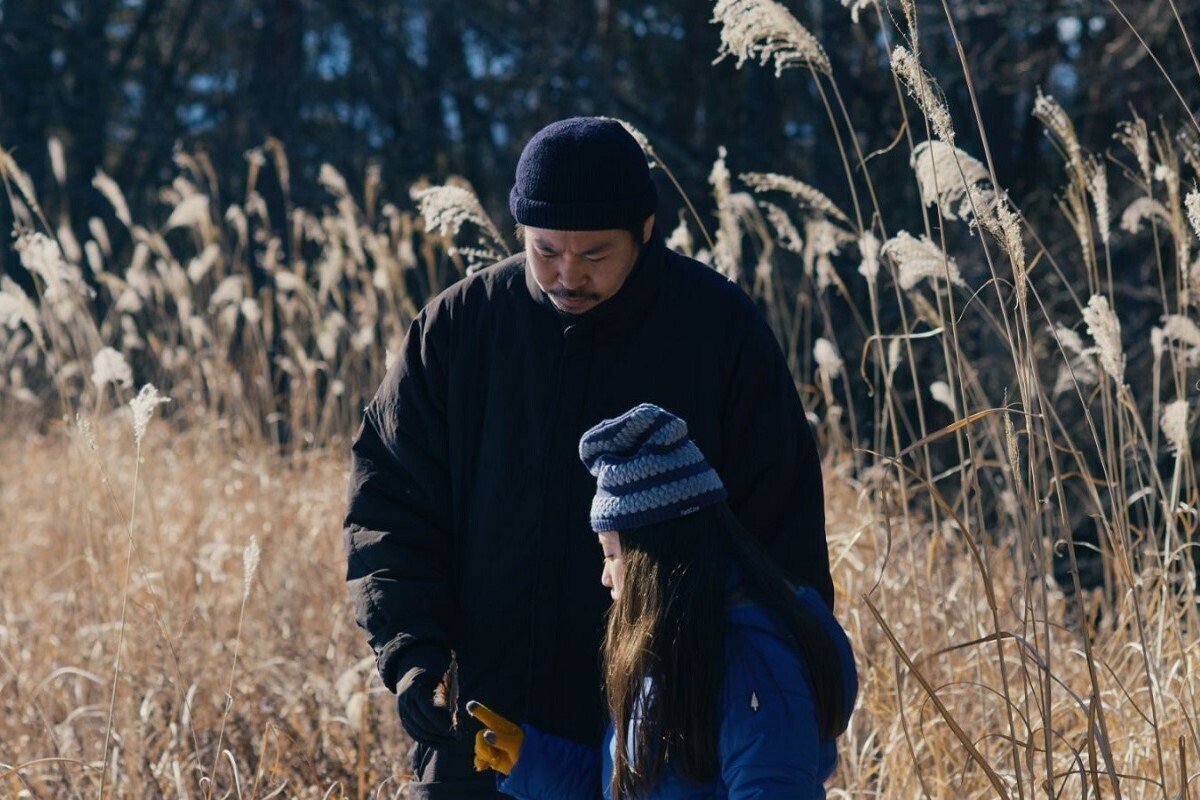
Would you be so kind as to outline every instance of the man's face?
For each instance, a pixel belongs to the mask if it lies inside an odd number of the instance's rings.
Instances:
[[[527,227],[524,232],[526,259],[535,280],[559,310],[572,314],[581,314],[594,308],[616,294],[630,273],[638,257],[639,245],[627,230],[564,231]],[[652,215],[645,223],[642,241],[648,239],[654,220]]]

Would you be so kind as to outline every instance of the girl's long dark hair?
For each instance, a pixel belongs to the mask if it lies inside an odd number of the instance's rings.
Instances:
[[[718,709],[725,677],[725,638],[731,561],[740,569],[742,592],[774,613],[809,669],[820,737],[833,738],[843,730],[850,712],[845,703],[842,674],[835,648],[825,628],[796,597],[781,568],[772,561],[760,544],[748,535],[724,502],[673,521],[620,533],[624,565],[622,594],[610,609],[603,655],[606,690],[616,741],[611,789],[613,800],[625,800],[648,794],[661,778],[668,759],[682,778],[700,785],[711,780],[718,770]]]

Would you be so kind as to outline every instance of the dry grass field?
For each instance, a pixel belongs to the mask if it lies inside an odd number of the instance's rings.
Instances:
[[[905,44],[891,53],[897,101],[909,119],[893,153],[870,157],[903,159],[920,190],[922,229],[895,230],[838,99],[837,80],[818,43],[779,6],[760,0],[720,0],[723,56],[809,72],[825,103],[854,206],[843,207],[795,176],[731,172],[721,152],[710,175],[718,219],[685,218],[670,234],[672,245],[707,260],[758,299],[786,351],[825,452],[830,554],[841,617],[856,645],[863,690],[828,793],[834,798],[1188,798],[1200,791],[1200,632],[1193,551],[1200,513],[1195,451],[1200,373],[1200,127],[1181,109],[1177,127],[1130,117],[1105,153],[1087,153],[1055,98],[1039,95],[1034,114],[1062,158],[1062,172],[1045,180],[1061,202],[1055,218],[1029,218],[997,184],[986,153],[961,149],[933,77],[922,71],[911,4],[900,3]],[[0,171],[30,289],[4,277],[0,291],[0,797],[403,797],[407,744],[346,601],[340,531],[350,435],[419,305],[434,291],[506,250],[505,240],[465,183],[414,187],[408,200],[385,201],[371,172],[352,182],[325,167],[326,205],[271,214],[256,185],[268,159],[286,177],[288,156],[274,140],[249,153],[245,197],[224,202],[202,153],[176,155],[176,178],[159,189],[163,213],[134,221],[121,188],[101,172],[93,184],[113,209],[80,242],[51,186],[33,186],[12,154],[0,149]],[[651,140],[637,134],[657,167],[674,180]]]
[[[404,762],[403,736],[345,598],[340,532],[347,461],[344,452],[314,452],[282,459],[263,448],[235,449],[204,425],[183,433],[153,424],[143,440],[135,524],[129,526],[136,458],[130,415],[112,414],[96,421],[94,450],[78,432],[56,426],[48,435],[4,436],[0,521],[6,531],[0,551],[1,760],[9,764],[33,764],[5,776],[0,796],[97,796],[106,737],[110,740],[108,783],[114,797],[204,796],[215,773],[220,796],[233,789],[242,796],[359,796],[360,786],[394,793]]]
[[[407,747],[388,694],[380,684],[345,597],[339,524],[348,459],[340,448],[281,457],[264,448],[231,446],[213,424],[180,432],[160,422],[149,425],[138,464],[128,410],[95,420],[95,449],[80,429],[56,424],[48,433],[4,437],[0,450],[6,469],[0,489],[0,668],[0,717],[4,733],[0,757],[9,766],[0,795],[18,797],[97,796],[106,739],[109,747],[106,796],[402,797]],[[1134,624],[1102,625],[1093,638],[1090,660],[1065,600],[1051,580],[1031,581],[1013,544],[983,547],[977,556],[956,537],[936,534],[921,519],[880,521],[867,491],[837,462],[827,464],[829,535],[841,617],[856,644],[863,689],[830,796],[948,797],[1020,796],[1015,775],[1023,774],[1025,796],[1119,796],[1160,797],[1159,775],[1173,798],[1195,754],[1197,636],[1154,583],[1122,593],[1125,619],[1139,606],[1147,630],[1141,636]],[[998,628],[1014,635],[1001,646],[987,638]],[[1030,605],[1046,609],[1046,619],[1021,618]],[[137,515],[129,525],[137,466]]]

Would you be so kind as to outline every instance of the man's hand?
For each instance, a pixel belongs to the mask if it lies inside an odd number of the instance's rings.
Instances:
[[[524,733],[520,727],[482,704],[471,700],[466,706],[468,713],[483,724],[484,728],[476,733],[474,751],[474,766],[477,771],[490,768],[506,775],[510,773],[518,759],[524,739]]]
[[[397,711],[404,728],[415,741],[433,748],[448,746],[455,741],[453,729],[451,710],[446,704],[444,692],[438,692],[444,676],[432,670],[427,666],[413,666],[406,671],[397,686]]]

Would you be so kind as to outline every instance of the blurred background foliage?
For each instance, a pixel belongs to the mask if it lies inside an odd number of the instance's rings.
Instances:
[[[112,218],[112,209],[91,184],[100,168],[123,188],[134,219],[166,218],[172,208],[157,193],[174,176],[173,153],[203,153],[230,200],[240,199],[247,185],[245,153],[274,137],[288,154],[290,203],[312,208],[330,200],[316,180],[321,163],[334,165],[358,197],[370,169],[378,170],[382,195],[406,206],[408,185],[422,176],[437,184],[456,174],[470,181],[487,210],[509,236],[506,196],[522,143],[553,118],[599,113],[627,120],[647,135],[708,222],[713,217],[706,179],[720,146],[728,147],[731,171],[767,171],[795,175],[825,191],[843,207],[850,202],[820,98],[804,70],[737,69],[727,60],[713,67],[719,35],[710,4],[683,0],[400,0],[386,3],[352,0],[0,0],[0,140],[39,188],[51,185],[50,136],[63,141],[68,168],[63,192],[43,199],[53,220],[65,209],[81,241],[91,217]],[[949,4],[967,58],[998,179],[1030,217],[1052,198],[1061,163],[1031,113],[1039,87],[1063,104],[1085,149],[1100,153],[1110,146],[1118,122],[1136,112],[1155,126],[1160,114],[1181,120],[1179,100],[1145,47],[1177,81],[1190,109],[1200,104],[1200,88],[1183,31],[1200,31],[1200,2],[1176,2],[1181,26],[1165,1],[1126,3],[1119,13],[1107,0],[966,0]],[[784,4],[824,44],[865,154],[884,150],[895,142],[902,124],[887,61],[895,36],[870,12],[857,22],[834,0],[791,0]],[[940,3],[918,2],[923,65],[942,85],[965,151],[980,153],[969,97],[949,23]],[[890,209],[908,209],[913,219],[893,218],[894,227],[915,223],[920,208],[906,155],[872,164],[877,189]],[[263,180],[257,187],[282,228],[287,207],[278,180]],[[669,231],[681,199],[664,190],[663,227]],[[0,203],[0,231],[12,228],[9,208]],[[5,266],[19,276],[18,258],[8,251]]]

